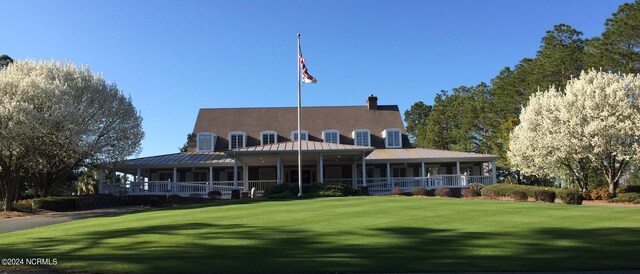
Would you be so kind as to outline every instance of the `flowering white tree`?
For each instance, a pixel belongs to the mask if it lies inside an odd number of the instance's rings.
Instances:
[[[586,184],[591,166],[598,167],[602,172],[609,185],[610,194],[614,195],[620,180],[629,162],[638,161],[640,149],[640,76],[634,74],[622,75],[591,70],[581,74],[579,78],[570,80],[563,94],[553,89],[533,95],[529,104],[520,115],[521,124],[515,128],[511,135],[509,157],[514,166],[526,173],[536,175],[555,175],[570,174],[580,183],[582,189],[586,191]]]
[[[128,156],[139,152],[141,140],[144,136],[141,125],[142,119],[131,102],[114,84],[106,82],[101,76],[93,73],[86,67],[77,67],[70,63],[64,64],[52,61],[17,61],[0,71],[0,182],[5,188],[5,210],[10,210],[16,193],[18,184],[25,181],[35,181],[43,194],[47,194],[55,178],[79,166],[121,160]]]

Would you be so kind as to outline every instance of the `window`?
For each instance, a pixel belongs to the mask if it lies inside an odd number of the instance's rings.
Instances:
[[[305,130],[301,130],[302,140],[304,141],[308,141],[308,132]],[[292,139],[293,141],[297,141],[297,130],[293,130],[295,131],[292,131]]]
[[[230,150],[238,148],[242,148],[246,147],[246,133],[237,131],[235,131],[229,133],[229,148]]]
[[[216,135],[210,132],[201,132],[197,134],[197,148],[198,152],[209,152],[214,150],[215,144],[215,139]]]
[[[406,177],[406,168],[404,167],[393,167],[392,170],[392,177],[395,178],[402,178]]]
[[[353,130],[352,136],[354,140],[354,145],[359,146],[370,146],[370,131],[367,129],[359,129],[354,131]]]
[[[327,130],[323,131],[323,139],[325,143],[332,143],[339,144],[339,131],[337,130]]]
[[[204,171],[196,171],[194,172],[193,173],[193,181],[198,182],[208,181],[208,172]]]
[[[277,142],[277,133],[274,131],[265,131],[261,132],[261,145],[265,145],[278,143]]]
[[[401,137],[401,133],[400,129],[387,129],[383,131],[383,137],[385,141],[385,146],[388,148],[401,148],[402,146]]]

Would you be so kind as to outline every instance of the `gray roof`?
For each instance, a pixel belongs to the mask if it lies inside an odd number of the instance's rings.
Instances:
[[[129,159],[121,163],[116,164],[116,167],[124,168],[131,167],[192,167],[201,166],[224,165],[233,164],[233,159],[221,152],[205,152],[197,153],[185,152],[183,153],[178,153],[146,157]]]
[[[301,111],[302,121],[302,130],[308,130],[308,141],[323,141],[322,136],[323,130],[339,130],[341,144],[353,144],[352,131],[359,129],[369,129],[371,134],[371,146],[378,148],[385,148],[382,131],[391,128],[397,128],[401,130],[403,147],[411,147],[398,107],[394,105],[380,105],[374,110],[369,110],[365,104],[361,106],[302,107]],[[223,151],[228,150],[228,134],[233,131],[241,131],[247,134],[247,146],[260,146],[260,131],[276,131],[278,135],[278,143],[292,141],[291,132],[297,129],[297,107],[267,107],[265,108],[226,108],[200,109],[193,131],[196,134],[200,132],[213,132],[217,136],[214,151]],[[196,151],[196,142],[195,137],[189,142],[189,151]]]
[[[375,149],[373,147],[357,146],[351,145],[327,143],[312,141],[301,141],[301,150],[305,152],[356,152],[371,151]],[[233,154],[236,153],[240,154],[249,153],[259,153],[282,152],[297,152],[297,142],[291,141],[287,142],[266,145],[235,149],[227,153]]]
[[[440,162],[463,161],[492,161],[497,159],[498,155],[472,153],[455,151],[451,151],[419,148],[412,148],[408,149],[376,149],[366,157],[366,161],[379,162],[391,161],[392,162],[396,161],[407,162]]]

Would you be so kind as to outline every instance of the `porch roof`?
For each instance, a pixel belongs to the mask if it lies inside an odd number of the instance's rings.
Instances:
[[[115,168],[133,168],[156,167],[186,167],[223,165],[227,166],[233,163],[233,159],[221,152],[200,152],[196,153],[188,152],[182,152],[171,154],[161,155],[146,157],[130,159],[115,164]]]
[[[417,148],[408,148],[406,149],[377,149],[370,153],[366,158],[366,162],[395,162],[399,161],[406,162],[444,162],[461,161],[465,162],[474,161],[492,161],[497,159],[498,155],[471,153],[465,152]]]
[[[374,147],[359,146],[311,141],[301,141],[301,150],[304,152],[366,152],[373,151]],[[224,152],[232,155],[239,154],[259,154],[297,152],[297,142],[293,141],[287,141],[289,142],[284,142],[273,144],[235,149],[230,151]]]

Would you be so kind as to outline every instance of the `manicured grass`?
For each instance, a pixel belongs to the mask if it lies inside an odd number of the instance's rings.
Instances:
[[[519,271],[640,269],[640,209],[587,206],[573,206],[545,203],[409,197],[351,197],[314,199],[291,201],[275,201],[168,209],[89,219],[12,233],[0,234],[0,258],[57,258],[57,265],[52,269],[87,272],[413,272],[438,271]]]

